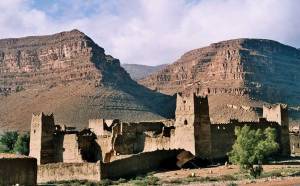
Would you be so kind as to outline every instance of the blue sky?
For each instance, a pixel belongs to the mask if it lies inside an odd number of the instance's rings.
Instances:
[[[218,41],[237,38],[262,38],[271,39],[300,48],[300,0],[178,0],[9,0],[0,2],[0,38],[50,34],[76,28],[87,34],[110,54],[120,59],[122,63],[132,63],[154,65],[165,63],[172,63],[184,53],[192,49],[202,47]]]
[[[89,17],[96,14],[100,12],[102,2],[98,0],[44,0],[32,0],[30,6],[44,12],[50,17],[54,19],[75,19]]]

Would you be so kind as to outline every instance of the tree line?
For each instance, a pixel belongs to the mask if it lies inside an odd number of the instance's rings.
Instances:
[[[12,132],[6,132],[0,136],[0,153],[12,153],[25,155],[29,155],[29,147],[30,137],[29,133],[19,133],[15,131],[10,131]]]

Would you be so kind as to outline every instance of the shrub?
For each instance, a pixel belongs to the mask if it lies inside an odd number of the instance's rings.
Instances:
[[[16,92],[20,92],[21,91],[25,89],[21,86],[17,86],[16,88]]]
[[[13,153],[13,150],[16,142],[18,138],[18,134],[15,130],[14,132],[6,132],[2,135],[1,135],[0,139],[0,143],[2,147],[1,152],[12,153]]]
[[[22,134],[18,136],[17,140],[14,146],[14,150],[12,150],[16,153],[22,154],[25,155],[29,155],[29,144],[30,140],[29,135],[27,132],[26,134]]]
[[[275,141],[276,137],[275,129],[268,128],[263,131],[261,129],[255,130],[251,130],[249,126],[244,126],[243,128],[237,127],[235,130],[235,134],[237,138],[233,146],[232,150],[229,154],[229,159],[232,163],[240,165],[242,169],[250,171],[250,175],[256,178],[258,176],[261,174],[262,170],[261,162],[265,159],[270,155],[278,150],[279,146]]]
[[[108,186],[113,184],[112,180],[108,179],[105,179],[101,180],[101,181],[99,185],[102,186]]]
[[[22,134],[19,135],[18,132],[14,131],[12,132],[7,132],[0,136],[0,152],[11,153],[16,153],[26,155],[30,154],[29,153],[29,135],[28,133]]]

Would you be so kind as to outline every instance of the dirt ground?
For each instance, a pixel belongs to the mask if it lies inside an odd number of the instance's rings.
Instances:
[[[239,167],[231,165],[227,167],[223,166],[214,167],[210,168],[190,169],[185,169],[173,171],[157,173],[153,175],[157,177],[163,181],[168,182],[172,180],[178,179],[178,180],[193,176],[196,177],[220,177],[226,175],[231,175],[240,173]],[[300,176],[296,177],[291,177],[274,177],[262,178],[254,180],[248,180],[250,179],[235,181],[212,182],[204,183],[191,183],[188,185],[229,185],[230,183],[234,183],[238,185],[261,186],[289,186],[300,185]],[[288,169],[300,170],[300,165],[263,165],[264,173],[266,173],[274,171],[278,171]]]
[[[263,179],[259,180],[255,183],[248,183],[242,184],[240,185],[255,186],[293,186],[300,185],[300,177],[284,177],[286,178],[270,179]]]

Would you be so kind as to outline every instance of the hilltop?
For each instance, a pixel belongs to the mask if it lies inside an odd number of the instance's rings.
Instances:
[[[28,130],[30,126],[31,116],[32,112],[39,112],[54,113],[57,124],[63,124],[81,128],[87,126],[89,118],[105,118],[109,119],[116,118],[128,121],[162,119],[166,117],[172,117],[174,105],[174,97],[164,95],[160,93],[154,92],[138,84],[130,78],[129,74],[120,66],[120,61],[112,56],[105,54],[104,49],[97,45],[93,40],[83,33],[77,30],[72,30],[51,35],[43,36],[33,36],[21,38],[4,39],[0,40],[0,122],[1,130]]]
[[[262,39],[235,39],[212,44],[206,47],[192,50],[184,54],[176,61],[165,68],[139,81],[139,83],[155,91],[171,95],[177,92],[195,92],[200,95],[209,95],[210,109],[213,121],[218,122],[226,122],[231,118],[236,118],[242,120],[255,120],[262,115],[260,107],[264,104],[275,103],[279,102],[286,103],[290,106],[292,118],[299,118],[298,110],[300,103],[299,95],[300,91],[300,77],[299,73],[300,69],[300,51],[293,47],[285,45],[275,41]]]

